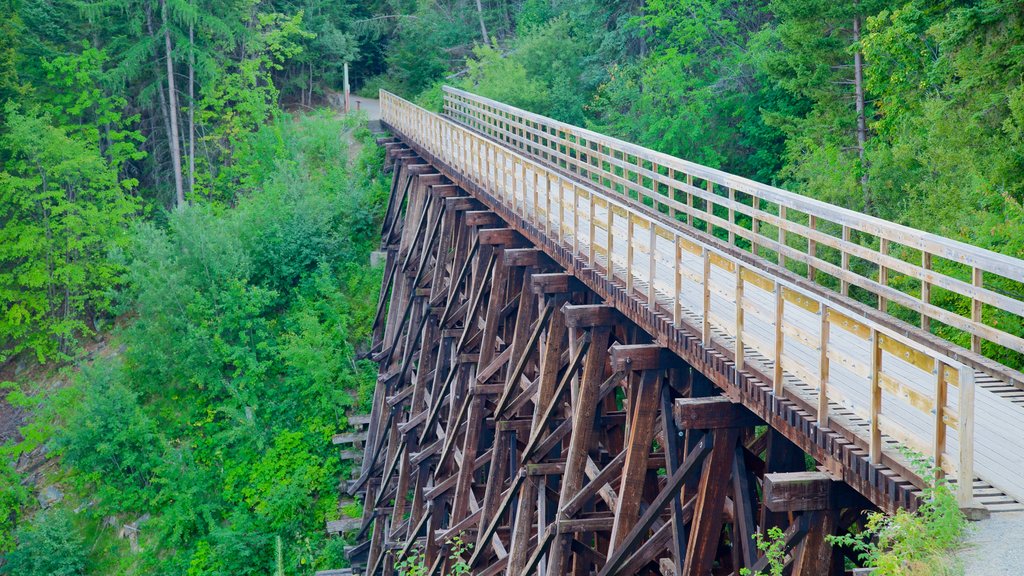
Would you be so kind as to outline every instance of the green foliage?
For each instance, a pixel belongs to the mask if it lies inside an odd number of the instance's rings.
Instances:
[[[785,562],[787,551],[785,545],[785,538],[784,533],[780,527],[770,527],[766,534],[759,532],[753,535],[757,547],[764,555],[768,561],[769,570],[767,574],[759,571],[755,573],[746,568],[740,568],[740,576],[782,576],[785,566]]]
[[[450,574],[455,575],[460,575],[469,574],[471,569],[470,564],[462,557],[473,550],[474,544],[465,540],[465,533],[460,533],[449,538],[446,542],[450,549],[449,557],[453,562],[451,565]]]
[[[67,512],[60,509],[54,509],[41,512],[35,515],[31,523],[20,528],[17,533],[19,544],[17,549],[5,557],[6,563],[0,567],[0,573],[22,576],[78,576],[86,574],[87,562],[85,544]]]
[[[915,574],[961,574],[963,569],[955,561],[951,561],[951,552],[959,546],[968,529],[966,519],[957,504],[955,494],[943,477],[935,481],[928,481],[922,493],[922,503],[916,512],[901,509],[891,516],[878,512],[869,513],[864,529],[859,533],[828,537],[830,543],[851,548],[867,566],[873,567],[879,576],[909,576]],[[907,452],[918,475],[926,480],[938,475],[929,458]]]
[[[160,448],[155,422],[144,413],[135,394],[120,381],[122,376],[116,364],[103,363],[82,372],[84,394],[81,403],[58,436],[56,443],[66,463],[82,472],[81,484],[95,484],[99,489],[97,495],[104,508],[132,511],[145,511],[152,497],[151,480],[160,459]]]
[[[33,351],[40,361],[67,355],[76,350],[80,338],[93,330],[97,316],[109,310],[111,289],[121,282],[124,269],[106,258],[109,249],[126,244],[129,222],[139,206],[130,193],[133,181],[118,181],[118,167],[106,159],[96,144],[51,123],[50,117],[34,111],[24,112],[12,103],[5,108],[5,134],[0,141],[9,156],[0,175],[0,305],[6,311],[0,322],[0,358],[28,349]]]
[[[4,458],[0,463],[0,556],[9,552],[15,547],[14,530],[23,514],[23,509],[29,501],[29,492],[22,483],[23,479],[15,470],[12,462]]]

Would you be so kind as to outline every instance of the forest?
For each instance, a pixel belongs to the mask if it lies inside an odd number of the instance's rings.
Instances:
[[[931,0],[832,2],[821,0],[379,0],[364,3],[304,0],[0,0],[0,471],[0,574],[298,575],[343,565],[344,540],[325,537],[322,524],[339,516],[338,480],[350,473],[330,444],[330,435],[346,428],[346,415],[366,411],[377,371],[365,354],[382,271],[369,265],[388,191],[382,156],[360,115],[337,114],[344,64],[350,67],[352,89],[369,98],[383,88],[437,109],[445,83],[677,156],[1010,255],[1024,256],[1024,5],[1014,0]],[[118,536],[121,526],[140,520],[137,548]]]

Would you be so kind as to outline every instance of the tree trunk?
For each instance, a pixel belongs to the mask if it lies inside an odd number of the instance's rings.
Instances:
[[[163,83],[159,80],[161,75],[160,68],[157,62],[154,61],[154,69],[155,74],[160,114],[163,124],[165,133],[170,143],[171,133],[167,99],[164,90]],[[147,30],[151,38],[156,42],[156,36],[153,26],[151,4],[147,2],[145,6],[145,10]],[[155,174],[155,179],[159,187],[163,174],[161,161],[157,153],[157,147],[153,146]]]
[[[194,72],[195,74],[194,35],[194,26],[190,22],[189,29],[190,48],[188,89],[189,93],[189,112],[188,116],[189,126],[188,154],[189,162],[189,188],[190,196],[194,195],[195,187],[195,117],[194,113],[195,109]]]
[[[486,27],[484,20],[483,12],[481,0],[476,0],[476,5],[478,13],[478,17],[483,39],[484,44],[489,44],[489,39]]]
[[[175,85],[173,58],[173,49],[170,36],[166,2],[161,0],[161,13],[164,26],[164,33],[167,75],[171,133],[170,144],[174,176],[177,208],[183,206],[185,202],[182,172],[181,150],[179,135],[178,113],[179,109]]]
[[[854,52],[854,73],[855,95],[857,119],[857,141],[861,172],[861,183],[866,212],[871,213],[871,201],[868,180],[866,154],[865,146],[867,137],[863,75],[863,55],[859,49]],[[853,40],[856,44],[860,39],[861,16],[857,15],[853,21]]]

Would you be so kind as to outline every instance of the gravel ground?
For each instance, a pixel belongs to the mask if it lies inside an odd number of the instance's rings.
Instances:
[[[966,549],[959,554],[963,562],[966,576],[1015,576],[1024,575],[1024,512],[994,514],[989,519],[970,525],[973,531],[968,539]]]

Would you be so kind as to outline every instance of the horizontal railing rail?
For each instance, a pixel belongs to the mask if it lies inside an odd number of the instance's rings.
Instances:
[[[964,507],[971,504],[974,473],[974,371],[969,367],[841,304],[823,297],[818,288],[805,282],[775,277],[767,266],[755,264],[700,238],[680,222],[665,221],[631,205],[628,199],[576,180],[471,128],[381,91],[383,122],[496,200],[552,242],[571,252],[580,263],[602,272],[655,312],[666,314],[680,330],[688,323],[704,340],[733,350],[737,369],[759,362],[776,394],[813,395],[820,423],[849,418],[834,406],[848,409],[868,423],[863,436],[850,427],[867,445],[872,463],[903,461],[897,449],[882,437],[888,437],[933,457],[937,467],[957,481],[958,499]]]
[[[860,213],[680,159],[450,87],[444,87],[444,114],[506,145],[540,159],[604,190],[651,207],[682,225],[716,235],[762,259],[797,269],[815,282],[846,295],[860,296],[900,320],[920,323],[920,327],[972,350],[984,354],[1010,365],[1024,364],[1024,339],[1016,329],[1006,331],[1003,326],[1024,326],[1024,261]]]

